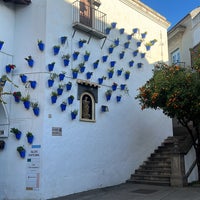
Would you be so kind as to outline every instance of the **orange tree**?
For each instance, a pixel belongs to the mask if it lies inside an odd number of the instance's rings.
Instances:
[[[196,158],[198,170],[198,178],[200,182],[200,73],[199,68],[193,69],[182,68],[178,66],[169,66],[163,63],[156,64],[154,69],[152,78],[147,81],[143,86],[139,88],[139,94],[134,98],[138,99],[142,109],[150,108],[157,109],[162,109],[164,114],[172,118],[176,118],[182,126],[186,127],[192,139],[194,148],[196,153]],[[193,127],[189,126],[192,121]]]

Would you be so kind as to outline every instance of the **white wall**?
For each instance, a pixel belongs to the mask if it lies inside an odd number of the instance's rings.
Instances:
[[[54,0],[43,1],[39,0],[34,0],[30,6],[16,9],[15,53],[14,60],[18,67],[15,72],[14,80],[19,84],[19,89],[25,94],[30,94],[32,100],[39,101],[41,112],[39,117],[35,117],[31,111],[26,111],[21,103],[17,105],[12,99],[11,107],[12,111],[11,122],[11,127],[19,127],[24,133],[29,130],[35,134],[34,145],[41,145],[40,176],[39,191],[26,191],[27,168],[28,162],[20,158],[14,150],[19,143],[26,147],[27,151],[31,150],[31,146],[26,143],[25,133],[21,141],[16,142],[11,134],[6,142],[9,147],[7,161],[8,169],[6,173],[7,182],[3,196],[8,198],[27,199],[25,198],[45,199],[101,187],[109,186],[125,182],[134,171],[165,138],[172,134],[171,120],[164,116],[161,111],[148,110],[141,111],[139,104],[134,98],[138,92],[137,88],[146,82],[152,75],[153,63],[159,60],[167,61],[167,50],[166,29],[129,8],[119,1],[115,0],[115,9],[110,10],[110,2],[103,0],[100,10],[108,14],[108,26],[112,21],[117,21],[117,29],[112,30],[101,50],[103,41],[92,37],[89,44],[85,44],[83,48],[79,49],[77,44],[80,39],[88,39],[88,36],[77,31],[73,38],[72,19],[72,1],[57,0],[56,5]],[[120,46],[116,47],[106,63],[100,62],[90,81],[97,82],[98,77],[107,76],[107,70],[111,60],[117,61],[115,69],[125,68],[131,71],[130,80],[125,80],[123,76],[119,77],[115,74],[113,78],[105,81],[103,85],[98,89],[98,102],[96,106],[96,123],[82,122],[77,119],[72,121],[70,117],[71,110],[80,108],[77,98],[77,81],[71,78],[71,68],[77,67],[79,63],[83,61],[83,55],[86,50],[91,52],[86,71],[93,71],[92,63],[103,56],[108,54],[108,48],[116,37],[120,37]],[[141,32],[148,31],[146,41],[156,38],[158,42],[153,46],[151,51],[146,53],[147,58],[141,60],[140,56],[133,57],[132,52],[137,49],[135,44],[140,35],[133,36],[130,46],[126,51],[124,60],[119,60],[119,53],[124,49],[123,44],[127,40],[127,36],[136,26]],[[46,64],[56,61],[54,73],[66,71],[65,83],[71,80],[73,84],[71,92],[64,92],[55,105],[51,104],[50,97],[51,91],[56,90],[60,81],[56,82],[53,88],[48,88],[47,81],[49,75]],[[129,95],[118,90],[114,92],[110,102],[106,101],[104,92],[111,87],[113,82],[128,84]],[[34,90],[24,87],[19,78],[20,73],[27,73],[29,80],[34,79],[38,81],[38,87]],[[80,51],[79,59],[75,62],[71,59],[69,67],[63,67],[61,56],[67,53],[72,54],[74,50]],[[59,104],[71,94],[75,96],[74,105],[68,105],[66,112],[60,112]],[[59,55],[54,56],[52,50],[53,45],[59,44],[60,36],[68,36],[68,42],[62,46]],[[32,68],[28,67],[24,58],[31,54],[37,64]],[[45,43],[45,52],[38,52],[37,45],[37,39],[42,39]],[[62,136],[52,136],[52,127],[62,127]],[[101,105],[106,105],[110,108],[108,113],[100,113]],[[122,102],[116,103],[115,96],[122,93]],[[144,66],[139,70],[135,65],[142,60]],[[135,62],[134,67],[129,68],[128,63],[133,58]],[[125,28],[126,32],[123,36],[119,34],[119,28]],[[79,74],[79,79],[85,79],[85,74]],[[160,53],[160,43],[164,44],[162,53]],[[140,49],[141,53],[145,51],[144,45]],[[4,156],[5,152],[1,152],[0,157]],[[11,169],[14,164],[16,170]],[[125,10],[128,14],[124,17]]]

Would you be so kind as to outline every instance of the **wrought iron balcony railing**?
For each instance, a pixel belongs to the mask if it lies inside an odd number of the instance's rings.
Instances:
[[[106,37],[105,31],[106,25],[106,19],[107,15],[104,13],[94,8],[93,5],[88,4],[90,3],[85,3],[88,1],[80,0],[78,0],[73,3],[73,28],[77,30],[83,31],[89,34],[101,39]]]

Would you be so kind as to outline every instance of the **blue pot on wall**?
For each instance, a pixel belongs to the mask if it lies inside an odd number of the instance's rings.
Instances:
[[[76,114],[73,112],[71,112],[71,118],[72,120],[76,119],[77,114]]]
[[[107,61],[108,56],[107,55],[102,57],[102,61],[105,62]]]
[[[103,82],[103,78],[98,78],[98,83],[101,85]]]
[[[117,70],[117,75],[120,76],[121,76],[122,72],[122,70]]]
[[[27,142],[30,144],[34,143],[33,142],[34,136],[32,134],[31,136],[27,136]]]
[[[126,29],[123,28],[119,29],[120,34],[123,34],[125,30]]]
[[[73,79],[76,79],[78,76],[78,72],[74,71],[73,70],[72,75]]]
[[[0,51],[2,49],[4,42],[2,41],[0,41]]]
[[[67,105],[63,103],[59,105],[61,106],[60,107],[62,112],[66,110]]]
[[[71,90],[72,86],[72,84],[66,84],[66,90],[69,91]]]
[[[113,76],[113,72],[108,72],[108,77],[110,80]]]
[[[70,61],[67,59],[63,59],[63,62],[65,67],[68,66]]]
[[[129,67],[132,67],[134,65],[134,61],[129,61]]]
[[[35,81],[30,81],[30,85],[32,89],[35,89],[37,84],[37,82]]]
[[[116,46],[120,45],[119,44],[119,39],[118,39],[114,40],[115,47]]]
[[[11,72],[11,68],[10,65],[6,65],[6,73],[10,73]]]
[[[22,75],[20,76],[22,83],[26,83],[27,81],[27,76],[26,75]]]
[[[116,22],[112,22],[111,25],[111,26],[113,29],[116,28],[117,23]]]
[[[67,39],[67,37],[66,36],[62,36],[61,38],[60,36],[60,41],[62,45],[64,45]]]
[[[38,45],[38,47],[40,51],[44,51],[45,45],[43,42],[39,42]]]
[[[85,70],[85,66],[81,66],[80,68],[80,72],[83,73]]]
[[[27,151],[23,150],[19,152],[21,158],[25,158],[26,152]]]
[[[28,59],[27,61],[29,66],[32,67],[33,67],[34,63],[34,60],[32,59]]]
[[[51,96],[51,100],[52,104],[55,104],[57,100],[57,96]]]
[[[121,96],[116,96],[117,103],[118,102],[122,101],[121,100]]]
[[[84,56],[84,60],[85,62],[89,60],[89,55],[87,54],[85,55]]]
[[[105,32],[107,35],[110,34],[111,28],[107,27],[105,30]]]
[[[19,132],[15,133],[15,136],[17,140],[20,140],[22,133],[20,130]]]
[[[61,94],[62,96],[63,90],[62,88],[58,88],[57,90],[57,94],[60,96]]]
[[[121,52],[119,55],[120,59],[123,59],[124,57],[125,52]]]
[[[28,110],[30,107],[30,101],[24,101],[23,103],[25,108]]]
[[[54,55],[58,55],[59,51],[60,51],[60,47],[59,46],[55,46],[54,45],[53,50]]]
[[[52,87],[54,83],[54,80],[50,79],[48,81],[48,87]]]
[[[68,103],[70,106],[73,102],[73,98],[69,97],[68,98]]]
[[[62,81],[64,80],[65,76],[65,74],[61,74],[63,73],[59,74],[59,80]]]
[[[33,112],[35,116],[39,116],[40,111],[39,107],[34,107],[33,110]]]
[[[111,61],[110,63],[110,67],[114,67],[116,63],[116,61]]]
[[[49,64],[48,65],[48,69],[50,72],[53,71],[55,63],[54,62]]]

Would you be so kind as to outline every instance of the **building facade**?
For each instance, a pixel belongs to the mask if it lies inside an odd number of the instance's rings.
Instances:
[[[1,86],[6,93],[11,91],[12,95],[2,95],[3,100],[8,103],[0,106],[1,112],[0,117],[1,143],[5,143],[0,152],[1,169],[0,174],[0,199],[46,199],[113,185],[125,182],[129,177],[132,171],[138,167],[146,158],[167,136],[172,135],[172,127],[171,120],[160,111],[148,110],[142,112],[138,102],[134,98],[138,92],[138,88],[152,76],[152,70],[156,62],[161,61],[168,62],[167,29],[169,25],[166,19],[139,1],[135,0],[91,1],[49,0],[19,1],[0,1],[0,22],[1,26],[0,39],[3,43],[0,52],[1,76],[6,75],[15,85],[7,81],[5,86]],[[33,142],[27,140],[27,132],[31,132],[34,136]],[[16,129],[22,133],[19,139],[11,131]],[[23,147],[26,151],[25,156],[18,153],[19,147]],[[34,110],[38,103],[39,112]],[[54,83],[49,80],[54,78]]]

